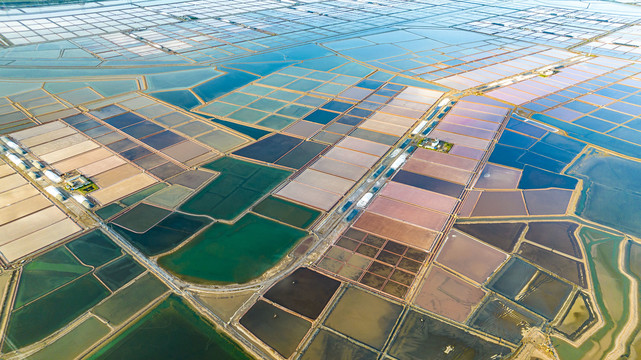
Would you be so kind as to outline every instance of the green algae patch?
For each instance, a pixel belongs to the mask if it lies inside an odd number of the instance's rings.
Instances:
[[[188,281],[199,283],[243,283],[258,277],[281,260],[307,232],[272,221],[253,214],[248,214],[232,225],[217,223],[207,229],[175,252],[158,258],[159,265],[178,276]]]
[[[241,347],[224,335],[216,331],[211,325],[192,310],[177,296],[171,295],[151,311],[96,352],[90,359],[178,359],[186,360],[195,359],[242,360],[251,358]]]
[[[219,176],[189,199],[179,209],[188,213],[208,215],[219,219],[230,220],[239,215],[289,176],[291,172],[231,158],[224,157],[202,167],[221,172]]]

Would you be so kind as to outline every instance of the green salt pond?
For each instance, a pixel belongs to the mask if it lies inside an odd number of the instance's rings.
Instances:
[[[90,317],[66,334],[51,344],[29,357],[29,360],[73,359],[83,353],[95,343],[110,332],[110,328],[95,317]]]
[[[121,289],[105,301],[94,308],[92,312],[106,320],[113,325],[119,325],[155,299],[167,291],[168,288],[158,279],[154,275],[147,273],[128,286]]]
[[[45,296],[13,312],[10,319],[3,348],[3,352],[11,351],[34,343],[50,335],[70,322],[95,305],[111,293],[90,273],[81,278],[72,282]]]
[[[117,214],[126,208],[117,203],[113,203],[95,211],[95,214],[101,218],[101,219],[105,220]]]
[[[121,200],[120,202],[125,205],[128,206],[132,205],[163,189],[169,185],[162,183],[157,184],[140,191]]]
[[[145,270],[144,267],[137,262],[129,255],[126,255],[102,267],[95,272],[96,275],[110,290],[114,291],[127,283],[139,275]]]
[[[114,219],[112,222],[129,230],[139,233],[148,231],[153,226],[169,215],[171,211],[166,209],[149,205],[144,203],[140,203],[123,214]]]
[[[202,167],[221,172],[219,176],[185,202],[179,209],[189,213],[208,215],[218,219],[231,220],[241,213],[287,178],[291,173],[287,171],[244,161],[228,157],[224,157]]]
[[[204,217],[197,217],[174,212],[144,233],[136,233],[117,226],[112,227],[115,231],[146,255],[156,255],[171,250],[205,226],[206,226],[212,221]]]
[[[280,198],[270,196],[262,201],[253,208],[254,212],[291,225],[300,228],[305,229],[312,225],[316,219],[320,216],[321,212]]]
[[[179,359],[184,360],[195,359],[239,360],[252,359],[238,345],[224,335],[218,332],[207,322],[193,311],[178,296],[172,295],[155,308],[93,354],[89,359]]]
[[[178,204],[191,195],[194,192],[190,189],[180,185],[173,185],[149,197],[147,200],[149,203],[169,208],[175,208]]]
[[[201,233],[175,252],[158,258],[159,265],[180,277],[192,282],[203,283],[243,283],[258,277],[281,260],[306,233],[306,232],[264,218],[250,213],[246,215],[232,225],[216,223]]]
[[[24,266],[21,276],[14,307],[16,309],[65,284],[92,270],[92,269],[79,263],[67,249],[62,246],[51,251],[40,256]]]
[[[85,264],[96,267],[100,266],[120,256],[122,253],[121,249],[108,238],[104,233],[99,230],[95,230],[87,234],[86,234],[67,244],[66,247],[73,252],[76,257]]]

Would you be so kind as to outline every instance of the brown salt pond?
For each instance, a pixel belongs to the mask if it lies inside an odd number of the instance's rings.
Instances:
[[[485,166],[474,187],[481,189],[516,189],[521,176],[521,171],[489,163],[488,162]]]
[[[425,250],[430,250],[432,245],[438,234],[438,233],[421,227],[409,224],[366,211],[358,219],[353,226],[359,229],[370,232],[374,234],[388,238]]]
[[[463,170],[472,171],[475,169],[478,163],[476,160],[458,156],[455,156],[450,153],[447,154],[435,151],[418,148],[413,154],[412,157],[420,160],[427,161],[461,169]]]
[[[448,154],[467,158],[475,160],[481,160],[485,154],[485,151],[480,149],[464,146],[460,144],[455,144]]]
[[[10,263],[18,259],[50,245],[82,230],[78,225],[69,218],[65,218],[48,226],[42,228],[18,239],[0,246],[0,251]]]
[[[325,326],[333,329],[354,339],[377,349],[382,349],[394,326],[402,310],[401,306],[390,301],[367,292],[350,286],[342,295],[332,310],[325,322]]]
[[[439,263],[479,283],[484,283],[493,272],[507,259],[507,255],[501,251],[493,248],[453,228],[449,233],[445,242],[440,251],[436,260]]]
[[[424,309],[458,322],[464,322],[472,311],[482,300],[486,292],[479,287],[471,284],[459,278],[453,274],[437,266],[433,266],[424,281],[421,288],[414,301],[416,305]]]
[[[407,126],[396,125],[370,119],[371,120],[367,120],[360,125],[359,124],[359,128],[361,128],[396,136],[402,136],[407,130]]]
[[[324,157],[321,157],[315,162],[310,166],[310,168],[329,174],[345,178],[350,180],[355,181],[359,180],[369,169],[364,167]]]
[[[55,206],[50,206],[21,218],[13,221],[0,227],[0,233],[2,233],[2,239],[0,239],[0,245],[3,245],[7,243],[18,239],[34,231],[45,227],[66,218],[65,213]]]
[[[585,267],[583,263],[569,258],[557,253],[552,252],[548,250],[532,244],[525,242],[520,245],[518,250],[518,254],[538,265],[561,277],[566,279],[584,288],[587,286],[587,282],[585,272]]]
[[[30,184],[25,184],[20,186],[13,188],[8,191],[3,192],[0,198],[0,207],[7,206],[24,199],[36,195],[40,195],[40,193],[35,187]]]
[[[414,360],[455,360],[502,359],[511,352],[509,348],[502,346],[476,336],[465,330],[451,325],[433,317],[411,309],[401,322],[388,351],[395,359]]]
[[[121,158],[114,155],[81,167],[76,169],[83,174],[88,177],[92,177],[96,175],[107,171],[120,166],[127,162]]]
[[[138,173],[137,175],[127,178],[108,187],[100,189],[91,193],[91,197],[98,201],[99,203],[104,205],[114,201],[125,196],[133,193],[157,182],[156,180],[150,176],[144,173]]]
[[[523,216],[528,214],[526,210],[524,199],[521,191],[484,191],[481,195],[472,213],[472,217],[495,216]]]
[[[337,146],[349,149],[366,153],[377,156],[382,156],[389,150],[389,146],[384,145],[377,143],[353,137],[347,136],[335,145]]]
[[[180,162],[184,163],[199,156],[203,155],[211,151],[206,148],[191,141],[185,141],[180,143],[166,148],[162,150],[163,153]],[[214,154],[218,154],[218,152],[214,152]]]
[[[9,175],[1,177],[0,180],[0,193],[5,192],[25,184],[27,184],[27,180],[18,173],[14,173]]]
[[[319,130],[323,127],[322,125],[306,121],[301,120],[293,124],[282,132],[284,133],[296,135],[307,138],[315,134]]]
[[[91,164],[106,158],[114,154],[104,148],[98,148],[81,154],[76,156],[73,156],[53,164],[53,167],[61,173],[65,173],[71,170],[77,169],[83,166]]]
[[[403,170],[414,172],[422,175],[434,177],[453,182],[461,184],[466,184],[473,174],[468,171],[436,163],[428,162],[412,158],[403,165]]]
[[[578,227],[578,224],[570,222],[530,222],[525,237],[526,239],[541,245],[564,253],[578,258],[582,258],[582,254],[574,233]]]
[[[303,338],[311,327],[311,323],[301,317],[294,315],[279,308],[263,300],[258,300],[243,316],[240,321],[241,325],[263,342],[275,350],[285,358],[290,357],[296,349]]]
[[[204,293],[196,295],[210,310],[225,322],[229,322],[234,315],[242,305],[252,297],[256,291],[254,290],[249,290],[245,291],[218,293],[207,294],[209,293]]]
[[[376,359],[378,355],[374,352],[347,339],[322,328],[314,337],[310,344],[304,351],[301,360],[332,360],[339,359],[362,360],[367,360]]]
[[[445,213],[450,213],[456,205],[458,201],[457,199],[447,196],[400,183],[391,181],[387,183],[380,193],[380,195],[426,208],[433,209]]]
[[[65,159],[69,158],[78,154],[83,153],[95,149],[100,146],[93,141],[87,140],[80,143],[67,147],[61,149],[56,151],[50,152],[40,156],[41,159],[46,162],[52,164]]]
[[[45,208],[51,206],[51,202],[44,196],[36,195],[17,202],[10,206],[0,208],[0,225],[2,225]]]
[[[370,168],[380,159],[376,156],[352,150],[339,147],[335,147],[325,153],[323,156],[333,159],[349,163],[363,167]]]
[[[449,214],[437,212],[399,201],[382,196],[378,196],[368,207],[368,211],[374,213],[420,226],[437,232],[442,230],[449,218]]]
[[[455,147],[460,144],[461,145],[478,149],[486,150],[491,142],[489,140],[481,139],[439,130],[437,126],[437,129],[431,132],[430,135],[431,137],[455,144]]]
[[[59,121],[54,121],[49,123],[24,130],[12,133],[11,136],[15,139],[19,141],[29,138],[34,137],[52,132],[63,128],[67,128],[66,124]]]
[[[311,319],[316,319],[333,296],[340,285],[340,282],[307,268],[299,268],[270,288],[264,295],[266,299],[270,300]]]
[[[561,215],[566,213],[573,192],[571,190],[551,189],[547,189],[543,190],[527,190],[523,191],[528,211],[530,215]]]
[[[454,227],[486,243],[496,247],[506,252],[511,253],[519,238],[526,226],[526,223],[516,223],[456,223]]]
[[[454,124],[446,122],[443,122],[438,125],[439,130],[446,131],[469,136],[477,138],[489,140],[493,139],[495,135],[495,131],[486,130],[462,125]]]
[[[315,208],[327,211],[331,209],[340,199],[342,195],[318,189],[296,181],[292,181],[276,193],[276,194],[285,198],[293,200]]]
[[[323,190],[341,195],[347,192],[354,184],[354,182],[340,177],[328,174],[311,169],[307,169],[294,179],[296,181]]]
[[[499,123],[477,119],[472,119],[468,117],[458,115],[455,113],[449,112],[441,121],[453,124],[468,126],[476,128],[488,130],[493,131],[497,131],[501,125]]]
[[[40,145],[30,148],[31,151],[38,156],[42,156],[71,146],[79,144],[88,140],[86,137],[80,133],[74,132],[74,134],[68,136],[44,143]]]
[[[126,162],[125,164],[101,173],[93,177],[93,181],[100,187],[103,188],[108,187],[127,178],[131,177],[142,172],[136,167]]]

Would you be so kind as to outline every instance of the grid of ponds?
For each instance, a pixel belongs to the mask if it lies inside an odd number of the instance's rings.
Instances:
[[[581,332],[595,319],[575,309],[589,304],[587,268],[571,223],[464,223],[451,230],[453,212],[462,217],[565,215],[578,181],[564,172],[589,143],[634,156],[639,154],[641,67],[627,60],[638,58],[635,17],[525,3],[386,1],[380,2],[243,0],[154,0],[131,4],[101,3],[65,6],[49,14],[24,9],[5,14],[0,33],[0,133],[11,133],[61,173],[77,169],[104,188],[121,187],[127,191],[95,194],[103,207],[95,211],[117,233],[182,280],[208,285],[244,283],[259,278],[273,266],[305,252],[313,241],[310,234],[365,175],[404,138],[447,91],[478,88],[511,76],[571,61],[569,66],[489,91],[486,96],[465,96],[432,128],[429,136],[455,144],[448,154],[412,147],[406,162],[381,185],[372,199],[310,268],[299,268],[254,298],[244,312],[229,316],[228,323],[251,332],[252,339],[286,358],[420,359],[429,351],[443,356],[505,356],[521,339],[521,329],[563,319],[558,328],[571,337]],[[140,339],[160,346],[148,346],[148,357],[167,356],[192,343],[195,358],[222,352],[234,359],[246,355],[173,295],[151,274],[109,242],[93,244],[84,237],[50,251],[24,266],[3,351],[18,349],[56,332],[60,324],[73,322],[72,329],[35,354],[34,358],[86,356],[85,349],[98,347],[92,358],[118,358],[136,352]],[[580,205],[594,211],[597,200],[622,193],[594,180]],[[173,341],[164,341],[157,325],[167,322],[174,328]],[[5,208],[0,220],[10,220],[13,238],[20,234]],[[572,175],[598,178],[591,170],[578,168]],[[65,309],[48,318],[43,306],[38,304]],[[578,58],[578,51],[616,57]],[[38,213],[42,204],[32,199],[24,206]],[[441,342],[455,344],[454,351],[441,354]],[[507,348],[477,335],[497,336]],[[567,132],[563,137],[544,122]],[[1,174],[0,187],[11,187]],[[572,323],[569,313],[581,315]]]

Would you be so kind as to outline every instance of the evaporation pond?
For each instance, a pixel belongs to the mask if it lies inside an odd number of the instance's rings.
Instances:
[[[221,172],[219,176],[194,195],[181,206],[180,210],[190,213],[208,215],[220,219],[231,220],[237,216],[288,177],[292,173],[284,170],[264,166],[253,163],[226,157],[203,166],[205,168]]]
[[[326,320],[325,325],[359,341],[378,349],[382,348],[393,328],[402,309],[399,305],[359,289],[355,288],[348,288],[331,312]]]
[[[286,358],[290,357],[302,339],[311,327],[311,323],[300,317],[292,314],[260,299],[241,319],[240,323],[262,341],[274,349]]]
[[[306,268],[300,268],[273,286],[270,290],[265,293],[264,297],[300,314],[315,320],[325,307],[340,285],[340,282],[319,273]]]
[[[126,255],[112,262],[97,270],[96,270],[95,274],[110,290],[115,291],[142,273],[145,269],[130,256]]]
[[[149,205],[144,203],[140,203],[128,211],[114,219],[112,222],[133,231],[138,233],[147,231],[153,226],[169,215],[171,211],[162,208]]]
[[[641,235],[641,211],[638,205],[641,199],[641,163],[615,156],[611,156],[597,151],[591,151],[580,158],[578,162],[568,170],[568,174],[580,177],[585,180],[583,193],[576,212],[583,217],[637,235]]]
[[[38,257],[24,266],[21,275],[18,290],[14,304],[14,310],[63,285],[77,278],[90,271],[92,269],[83,265],[64,247],[59,247]]]
[[[399,359],[416,360],[423,360],[428,353],[430,360],[464,359],[468,360],[501,358],[512,351],[508,348],[495,344],[473,335],[466,331],[412,310],[403,321],[395,338],[391,343],[390,354]],[[443,351],[446,344],[452,347],[448,352]]]
[[[192,216],[175,212],[168,216],[155,226],[143,233],[136,233],[120,227],[114,227],[114,230],[139,249],[146,255],[156,255],[171,250],[198,231],[211,222],[211,220],[203,217]]]
[[[100,230],[95,230],[86,234],[67,244],[66,247],[73,252],[76,257],[85,264],[96,267],[100,266],[120,256],[122,252],[118,246],[114,243]]]
[[[454,227],[472,236],[489,244],[497,247],[507,252],[511,252],[519,238],[526,225],[523,223],[474,223],[470,224],[464,223],[457,223]]]
[[[90,359],[176,359],[187,360],[191,359],[248,360],[252,358],[230,339],[218,332],[208,323],[187,306],[182,300],[175,295],[171,295],[154,309],[96,352]]]
[[[270,196],[262,201],[254,207],[253,211],[264,216],[289,224],[296,227],[306,229],[317,219],[321,212],[280,198]]]
[[[247,214],[232,225],[216,223],[198,235],[183,247],[174,252],[159,258],[158,263],[163,267],[182,278],[199,283],[244,283],[261,275],[283,258],[292,247],[308,233],[252,214]]]
[[[41,340],[61,328],[109,295],[109,291],[90,273],[80,278],[12,312],[6,334],[6,338],[3,348],[3,352],[14,350]]]

